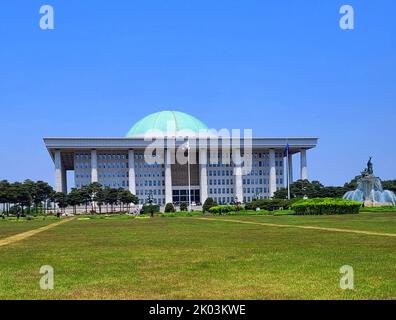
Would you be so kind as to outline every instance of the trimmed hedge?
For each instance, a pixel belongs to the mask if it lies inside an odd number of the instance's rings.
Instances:
[[[209,213],[214,214],[223,214],[231,212],[235,212],[239,210],[238,209],[237,206],[233,205],[227,205],[223,206],[214,206],[209,209]]]
[[[140,210],[140,214],[152,214],[160,212],[160,207],[159,205],[147,204],[148,205],[143,205],[142,209]]]
[[[180,204],[180,211],[184,212],[187,211],[188,211],[188,204],[184,202]]]
[[[294,211],[296,215],[320,215],[343,214],[358,214],[361,207],[361,203],[359,202],[349,200],[334,198],[316,198],[312,199],[301,200],[296,202],[291,207]]]
[[[216,206],[209,209],[209,213],[215,215],[237,215],[235,216],[242,215],[266,215],[270,214],[270,212],[266,210],[260,210],[256,211],[250,210],[246,210],[242,207],[234,205],[225,205],[221,206]]]
[[[246,204],[245,207],[246,210],[255,210],[258,208],[265,210],[271,211],[285,209],[285,210],[290,208],[293,201],[292,200],[280,199],[258,199]]]
[[[174,205],[171,203],[167,203],[165,207],[165,212],[167,213],[174,212],[176,211]]]
[[[209,211],[209,209],[215,206],[217,206],[217,203],[212,199],[214,198],[207,198],[204,203],[203,206],[202,210],[204,213]]]

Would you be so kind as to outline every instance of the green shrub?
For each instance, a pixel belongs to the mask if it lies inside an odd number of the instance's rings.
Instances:
[[[247,216],[245,215],[251,216],[266,215],[270,215],[271,213],[270,211],[264,210],[259,210],[255,211],[249,210],[241,210],[239,211],[233,211],[225,213],[224,214],[224,215],[235,216]]]
[[[10,206],[9,213],[9,214],[14,215],[18,213],[18,212],[20,213],[22,212],[22,208],[19,206],[12,206],[11,208]]]
[[[285,209],[283,210],[289,209],[292,203],[292,200],[280,199],[258,199],[246,204],[245,207],[246,210],[255,210],[258,208],[265,210],[271,211]]]
[[[176,211],[174,205],[171,203],[167,203],[165,207],[165,212],[167,213],[171,212],[175,212]]]
[[[362,203],[358,202],[349,200],[334,198],[313,198],[315,199],[300,200],[296,202],[291,206],[296,215],[319,215],[342,214],[358,214]]]
[[[223,206],[214,206],[209,209],[209,213],[214,214],[225,214],[231,212],[235,211],[236,213],[237,209],[235,205],[225,205]]]
[[[205,212],[209,212],[209,209],[215,206],[217,206],[217,203],[211,198],[207,198],[204,203],[203,206],[202,211]]]
[[[180,204],[180,211],[188,211],[188,207],[187,203],[184,202]]]
[[[160,212],[160,207],[159,205],[147,204],[149,205],[144,205],[140,211],[140,214],[151,214],[151,215],[155,213]]]

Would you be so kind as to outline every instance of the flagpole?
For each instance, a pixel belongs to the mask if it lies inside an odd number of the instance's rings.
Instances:
[[[190,212],[192,208],[191,207],[191,185],[190,168],[190,149],[189,140],[188,142],[188,148],[187,146],[188,157],[187,162],[188,160],[188,184],[189,200],[189,212]]]
[[[289,145],[287,144],[286,148],[287,164],[287,185],[288,193],[288,197],[289,201],[291,199],[290,190],[290,171],[289,154]]]

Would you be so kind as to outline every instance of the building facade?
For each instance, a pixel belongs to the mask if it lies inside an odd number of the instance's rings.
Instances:
[[[231,140],[211,135],[204,139],[193,134],[209,129],[199,120],[182,112],[164,111],[147,116],[135,124],[124,138],[43,138],[55,165],[55,191],[67,193],[67,171],[74,171],[75,188],[80,188],[93,182],[98,182],[104,186],[128,189],[139,198],[141,204],[146,202],[150,193],[154,203],[162,205],[171,202],[175,203],[188,202],[190,191],[192,203],[202,204],[209,196],[219,203],[231,203],[235,201],[248,202],[255,198],[271,198],[277,189],[285,187],[288,179],[293,182],[293,161],[296,154],[300,154],[299,179],[308,179],[307,150],[316,147],[318,139],[313,137],[263,138],[239,139],[237,143]],[[162,136],[156,146],[163,151],[161,155],[157,155],[157,161],[146,161],[145,152],[156,136]],[[187,151],[188,157],[187,163],[181,164],[174,160],[176,150],[187,143],[194,145]],[[250,159],[248,169],[235,159]],[[174,139],[167,140],[169,133],[169,125],[173,128],[172,135]],[[223,140],[231,144],[232,148],[225,150]],[[246,149],[248,139],[250,147]],[[212,147],[215,140],[216,148]],[[285,149],[289,150],[286,157]]]

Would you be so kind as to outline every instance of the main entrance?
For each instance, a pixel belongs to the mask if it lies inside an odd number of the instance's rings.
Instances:
[[[189,164],[190,170],[188,170],[188,165],[186,164],[182,165],[177,163],[172,165],[171,169],[172,171],[172,202],[177,205],[184,203],[188,204],[189,200],[189,185],[190,183],[191,195],[191,205],[199,205],[201,201],[200,200],[200,191],[199,168],[199,164]]]
[[[189,199],[189,192],[188,187],[173,187],[173,203],[177,205],[179,205],[182,203],[187,203],[188,205]],[[191,203],[197,205],[201,204],[200,203],[200,191],[199,187],[195,186],[191,186]]]

